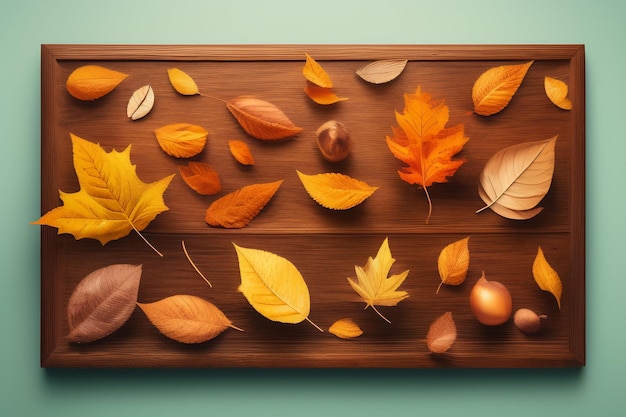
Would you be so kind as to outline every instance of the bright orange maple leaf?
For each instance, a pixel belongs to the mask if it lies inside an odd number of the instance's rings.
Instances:
[[[447,178],[453,175],[465,161],[461,159],[451,159],[461,150],[469,138],[464,135],[464,125],[460,124],[449,128],[445,127],[449,117],[449,111],[443,100],[439,101],[433,101],[430,94],[422,92],[419,86],[414,94],[405,94],[405,106],[402,113],[396,112],[396,118],[399,128],[392,127],[394,136],[387,136],[386,141],[389,148],[393,155],[407,165],[398,172],[402,180],[410,184],[415,184],[424,188],[429,206],[429,211],[426,223],[428,223],[432,212],[432,203],[427,188],[434,183],[440,183],[447,182]]]

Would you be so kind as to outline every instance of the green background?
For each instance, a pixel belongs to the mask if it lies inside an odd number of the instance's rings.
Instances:
[[[626,315],[624,263],[624,184],[626,145],[624,131],[626,59],[626,2],[618,0],[432,1],[312,0],[308,1],[200,0],[151,1],[23,0],[0,4],[0,182],[2,187],[0,273],[0,416],[74,416],[149,415],[153,416],[238,415],[283,416],[351,415],[500,416],[560,416],[625,415]],[[449,44],[486,43],[577,43],[586,44],[587,96],[587,366],[582,369],[530,370],[212,370],[44,370],[39,367],[40,288],[39,283],[39,227],[28,223],[40,216],[40,47],[41,43],[194,43],[198,44],[255,43],[366,43]]]

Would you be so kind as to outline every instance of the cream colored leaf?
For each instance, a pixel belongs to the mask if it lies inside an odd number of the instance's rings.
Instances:
[[[477,213],[490,207],[493,211],[506,218],[521,220],[532,218],[544,208],[536,207],[549,191],[553,176],[555,160],[555,148],[557,136],[545,140],[522,143],[508,147],[498,152],[489,159],[480,175],[479,194],[482,199],[487,205],[476,212]]]
[[[330,327],[328,331],[332,334],[340,338],[344,339],[348,339],[355,338],[360,336],[364,333],[359,326],[350,318],[346,318],[335,321]]]
[[[432,323],[427,334],[427,344],[428,348],[431,352],[441,354],[449,350],[455,342],[457,337],[457,332],[455,323],[451,312],[446,312]]]
[[[472,91],[472,98],[474,105],[474,109],[477,114],[484,116],[489,116],[497,113],[504,109],[509,103],[517,91],[525,77],[528,70],[534,61],[530,61],[524,64],[508,65],[493,67],[481,74],[474,84]]]
[[[554,296],[557,302],[559,309],[561,308],[562,282],[558,274],[551,266],[546,259],[541,247],[539,247],[535,260],[534,259],[532,270],[535,281],[542,290],[549,292]]]
[[[565,110],[572,110],[572,104],[571,100],[567,97],[568,93],[568,85],[564,82],[560,80],[550,77],[546,76],[544,79],[544,87],[546,94],[552,103],[558,107]]]
[[[364,80],[370,83],[377,84],[382,84],[393,80],[399,76],[404,70],[409,60],[391,59],[388,60],[383,60],[375,61],[357,69],[356,74]]]
[[[468,247],[469,237],[459,240],[448,245],[441,251],[438,260],[438,267],[441,283],[437,290],[437,294],[442,284],[451,285],[459,285],[464,282],[468,271],[470,259],[470,255]]]
[[[177,92],[183,95],[194,95],[199,94],[199,90],[196,83],[193,78],[183,71],[177,68],[171,68],[167,70],[169,79],[171,84]]]
[[[343,174],[337,173],[326,173],[314,175],[308,175],[297,171],[298,176],[310,197],[325,208],[337,210],[347,210],[360,204],[374,193],[379,188],[370,186],[366,183]]]
[[[150,85],[145,85],[134,92],[129,101],[127,107],[127,116],[133,120],[137,120],[147,115],[152,109],[154,104],[155,98],[154,92]]]

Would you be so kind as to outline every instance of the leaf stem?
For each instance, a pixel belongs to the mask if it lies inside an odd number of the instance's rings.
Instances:
[[[432,210],[432,203],[427,187],[423,186],[426,195],[429,207],[428,215],[426,220],[426,224],[429,224],[429,220],[431,216]]]
[[[323,332],[325,331],[313,322],[307,317],[305,319],[312,325],[321,332]]]
[[[392,322],[385,317],[385,316],[380,313],[378,309],[373,305],[371,305],[372,309],[383,319],[388,323],[390,323]]]
[[[183,239],[182,244],[183,251],[187,259],[194,269],[209,286],[209,287],[213,287],[210,281],[205,277],[192,260],[186,248],[184,240]]]
[[[243,332],[245,331],[243,329],[236,326],[231,323],[227,326],[238,331]]]
[[[160,257],[161,257],[165,256],[155,248],[140,232],[131,222],[131,225],[132,227],[135,231],[149,247],[153,249]]]
[[[220,101],[224,103],[226,103],[226,100],[223,99],[216,96],[214,96],[202,93],[197,93],[202,97],[208,98],[210,99],[214,99]]]

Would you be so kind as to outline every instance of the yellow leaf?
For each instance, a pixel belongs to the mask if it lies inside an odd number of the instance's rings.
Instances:
[[[380,60],[372,62],[360,68],[355,73],[364,80],[374,84],[382,84],[393,80],[401,74],[405,68],[408,62],[407,60],[391,59],[387,60]]]
[[[332,334],[340,338],[344,339],[348,339],[355,338],[363,334],[363,332],[359,326],[350,318],[346,318],[335,321],[330,327],[328,331]]]
[[[235,118],[243,129],[250,135],[255,138],[263,140],[273,140],[284,139],[296,135],[304,129],[297,126],[275,105],[266,101],[252,97],[240,96],[228,101],[226,104],[228,110]]]
[[[567,97],[568,93],[568,85],[564,82],[560,80],[550,77],[546,76],[544,79],[544,87],[546,94],[552,103],[558,107],[565,110],[571,110],[573,106],[571,100]]]
[[[332,89],[318,86],[314,85],[308,85],[304,90],[307,95],[315,102],[322,105],[328,105],[343,101],[349,100],[347,97],[340,97],[335,94]]]
[[[100,66],[96,65],[86,65],[77,68],[70,74],[66,82],[66,89],[72,96],[80,100],[95,100],[109,93],[129,75]]]
[[[218,173],[207,163],[199,161],[190,161],[187,166],[180,166],[179,170],[183,179],[188,186],[198,193],[204,195],[213,195],[221,191],[222,188]]]
[[[320,87],[327,88],[332,88],[333,84],[331,78],[318,62],[313,59],[308,53],[305,53],[306,61],[305,65],[303,68],[303,74],[306,79],[312,83]]]
[[[127,105],[127,116],[133,120],[137,120],[147,115],[153,107],[155,99],[154,92],[150,85],[145,85],[134,92]]]
[[[455,343],[457,336],[457,330],[451,312],[446,312],[432,323],[427,334],[427,345],[429,350],[434,353],[444,353]]]
[[[255,161],[249,148],[245,142],[238,140],[229,140],[228,143],[229,149],[234,158],[240,163],[244,165],[254,165]]]
[[[469,268],[470,256],[468,245],[469,237],[459,240],[448,245],[441,251],[438,260],[438,267],[441,283],[437,290],[437,294],[442,284],[451,285],[459,285],[464,282]]]
[[[352,287],[366,303],[366,308],[371,306],[378,315],[386,321],[391,322],[379,312],[375,306],[394,306],[409,296],[406,291],[397,291],[397,289],[404,281],[408,275],[409,269],[399,274],[388,277],[391,268],[396,259],[392,257],[387,237],[385,238],[375,258],[369,257],[365,267],[355,266],[357,281],[348,277],[348,281]]]
[[[339,173],[326,173],[314,175],[308,175],[297,171],[298,175],[309,196],[319,204],[329,209],[340,210],[346,210],[358,205],[372,195],[379,188],[370,186],[364,182]]]
[[[556,299],[559,309],[561,308],[562,283],[558,274],[550,265],[546,259],[542,250],[539,246],[538,252],[534,261],[532,269],[534,278],[540,289],[551,293]]]
[[[243,331],[233,325],[223,312],[210,302],[197,296],[187,295],[174,295],[152,303],[136,303],[146,315],[150,321],[162,334],[171,339],[188,344],[204,342],[214,338],[230,327],[237,330]]]
[[[171,84],[177,92],[183,95],[194,95],[199,94],[199,90],[193,78],[183,71],[177,68],[171,68],[167,70],[169,79]]]
[[[489,116],[497,113],[504,109],[509,103],[517,91],[525,77],[528,70],[534,61],[530,61],[524,64],[507,65],[492,67],[479,76],[474,85],[472,91],[472,97],[474,105],[474,109],[477,114],[484,116]]]
[[[177,123],[166,125],[156,129],[154,132],[161,149],[169,155],[178,158],[190,158],[200,153],[204,148],[206,144],[208,133],[205,129],[199,126],[187,123]]]
[[[319,327],[309,320],[310,304],[310,297],[308,288],[300,272],[290,261],[273,253],[257,249],[243,248],[233,243],[237,253],[240,271],[241,283],[238,289],[257,312],[270,320],[283,323],[296,324],[306,320],[321,331]]]

